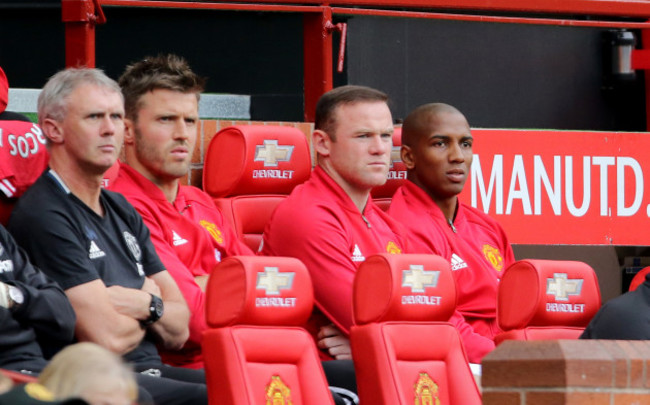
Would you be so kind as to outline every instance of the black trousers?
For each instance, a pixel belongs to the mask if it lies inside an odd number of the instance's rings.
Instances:
[[[353,362],[352,360],[329,360],[321,363],[336,405],[349,405],[358,404],[356,377]]]
[[[158,364],[150,365],[145,365],[139,364],[135,366],[137,382],[139,386],[139,394],[138,403],[142,404],[169,405],[208,405],[208,398],[204,370],[199,370],[189,369]]]

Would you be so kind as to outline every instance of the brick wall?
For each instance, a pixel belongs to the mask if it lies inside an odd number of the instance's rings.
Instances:
[[[217,120],[202,120],[198,130],[198,134],[190,171],[187,177],[181,180],[183,184],[190,184],[197,187],[202,188],[202,177],[204,161],[204,156],[210,141],[219,130],[226,127],[234,125],[279,125],[296,127],[303,132],[311,143],[311,134],[313,130],[313,124],[300,122],[269,122],[247,121]]]
[[[650,404],[650,341],[560,340],[553,341],[505,341],[483,359],[483,405],[639,405]]]

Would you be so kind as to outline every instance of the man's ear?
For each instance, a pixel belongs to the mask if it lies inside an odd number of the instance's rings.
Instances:
[[[125,118],[124,121],[125,128],[124,137],[124,143],[127,144],[133,144],[135,141],[135,135],[134,124],[133,120],[129,119],[130,118]]]
[[[61,123],[51,118],[46,118],[41,125],[43,132],[48,139],[51,143],[56,144],[63,143],[63,130],[61,126]]]
[[[415,167],[415,161],[412,149],[408,146],[406,145],[402,145],[401,147],[400,154],[402,161],[405,165],[408,170],[413,170]]]
[[[312,135],[312,143],[314,150],[318,155],[323,156],[329,156],[330,154],[331,145],[332,141],[329,135],[325,132],[321,130],[315,130]]]

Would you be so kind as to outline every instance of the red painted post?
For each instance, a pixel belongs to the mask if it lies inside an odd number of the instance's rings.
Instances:
[[[62,0],[62,20],[65,25],[65,51],[66,55],[65,59],[66,67],[95,67],[95,25],[105,23],[105,18],[98,0]]]
[[[646,130],[650,131],[650,76],[649,72],[650,66],[646,66],[643,71],[643,73],[645,76],[645,84],[646,92],[645,90],[646,100]],[[644,49],[648,49],[649,50],[644,52],[650,52],[650,29],[642,29],[641,32],[641,42]],[[646,63],[649,61],[646,59]]]
[[[333,67],[332,44],[332,37],[326,28],[327,22],[331,23],[332,16],[331,7],[323,7],[320,13],[305,13],[303,19],[303,41],[304,53],[303,57],[304,75],[304,118],[306,122],[314,122],[315,109],[317,101],[322,94],[332,89],[333,85]]]

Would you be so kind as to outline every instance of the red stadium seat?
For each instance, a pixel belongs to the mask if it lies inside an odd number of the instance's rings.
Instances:
[[[296,128],[281,126],[232,126],[219,131],[211,141],[206,154],[203,175],[203,189],[213,197],[225,216],[230,220],[241,240],[248,244],[254,251],[258,250],[264,228],[275,208],[297,185],[305,181],[311,173],[311,161],[308,143],[304,134]]]
[[[387,182],[383,185],[375,188],[370,192],[374,201],[379,207],[385,211],[388,209],[393,195],[399,186],[401,186],[406,179],[407,170],[401,159],[400,151],[401,147],[401,127],[395,128],[393,135],[393,145],[391,155],[391,164],[389,169]]]
[[[648,273],[650,273],[650,266],[649,266],[642,269],[638,272],[635,275],[631,281],[629,286],[628,291],[633,291],[637,289],[645,280]]]
[[[380,405],[444,404],[481,405],[481,398],[469,366],[466,355],[456,328],[448,322],[456,307],[456,289],[449,262],[439,256],[404,254],[400,255],[381,254],[371,256],[361,265],[356,274],[354,284],[353,307],[355,323],[351,330],[351,343],[356,372],[360,403]]]
[[[601,299],[597,276],[590,266],[582,262],[543,260],[522,260],[514,263],[506,269],[500,282],[497,303],[497,321],[503,332],[495,337],[496,344],[509,339],[522,340],[577,339],[601,305]]]
[[[207,286],[206,313],[208,328],[205,332],[202,344],[210,404],[230,405],[261,404],[332,405],[333,402],[314,342],[310,334],[301,327],[311,314],[313,306],[313,291],[308,271],[300,261],[294,258],[272,257],[234,256],[226,259],[217,266],[211,275]]]

